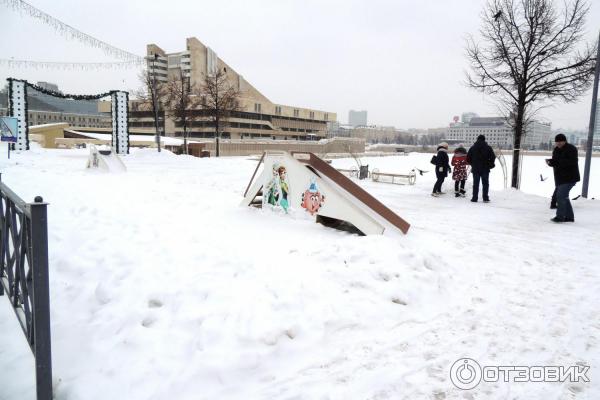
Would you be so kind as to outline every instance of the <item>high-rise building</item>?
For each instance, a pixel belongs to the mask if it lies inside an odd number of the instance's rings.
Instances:
[[[349,111],[348,122],[349,120],[348,125],[355,126],[353,127],[360,126],[367,126],[367,111],[365,110],[359,111],[351,110]]]
[[[218,57],[214,50],[206,46],[196,38],[187,38],[185,52],[167,53],[155,44],[147,45],[148,70],[158,83],[167,82],[170,78],[183,76],[189,78],[190,85],[200,86],[206,76],[213,75],[217,70],[224,72],[230,85],[240,92],[239,104],[241,110],[232,113],[221,128],[221,137],[234,139],[255,138],[309,140],[325,138],[327,134],[327,123],[336,120],[336,113],[273,103],[242,76]],[[194,117],[188,129],[191,138],[213,138],[215,134],[215,125],[199,110],[193,110]],[[139,111],[141,107],[133,107],[130,116],[130,127],[147,128],[150,133],[153,128],[153,114],[151,110]],[[165,133],[170,136],[180,136],[183,129],[178,122],[169,117],[167,112],[164,124]]]

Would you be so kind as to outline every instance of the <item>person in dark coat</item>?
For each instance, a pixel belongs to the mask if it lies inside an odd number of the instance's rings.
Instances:
[[[473,192],[471,202],[478,202],[479,186],[481,180],[483,188],[482,193],[483,201],[487,203],[490,201],[489,196],[489,175],[490,171],[494,166],[494,162],[496,157],[493,150],[485,141],[485,135],[479,135],[476,142],[471,146],[467,154],[467,161],[471,166],[471,171],[473,175]]]
[[[548,165],[554,168],[556,183],[556,189],[557,207],[556,216],[550,220],[557,223],[566,222],[574,222],[574,214],[572,206],[569,199],[569,192],[580,179],[577,148],[573,145],[568,143],[564,134],[558,134],[555,138],[555,142],[556,146],[553,151],[552,158],[545,161]]]
[[[550,209],[557,209],[557,180],[556,171],[554,171],[554,182],[555,186],[551,199],[550,205]]]
[[[465,148],[461,145],[454,150],[454,154],[451,163],[453,170],[452,174],[452,178],[455,182],[455,197],[465,197],[466,191],[464,190],[466,181],[468,177],[468,166],[466,158],[467,152]]]
[[[447,153],[448,149],[448,144],[445,142],[443,142],[438,145],[437,150],[438,152],[435,158],[435,167],[436,175],[437,179],[432,192],[432,196],[436,197],[443,193],[441,190],[444,181],[448,174],[451,170],[449,163],[449,158]]]

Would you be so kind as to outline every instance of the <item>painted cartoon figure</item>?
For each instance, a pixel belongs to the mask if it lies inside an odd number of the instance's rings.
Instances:
[[[325,200],[325,196],[319,192],[319,190],[316,181],[312,179],[309,187],[302,195],[302,199],[301,206],[312,215],[318,212]]]
[[[273,206],[281,206],[287,214],[289,207],[288,195],[289,193],[289,183],[287,177],[287,171],[284,165],[273,164],[273,175],[271,179],[267,184],[265,188],[266,195],[265,199],[267,203]]]
[[[285,166],[281,166],[277,169],[279,180],[281,192],[281,198],[279,202],[280,205],[284,210],[287,213],[289,206],[288,196],[289,190],[289,186],[287,178],[287,172]]]

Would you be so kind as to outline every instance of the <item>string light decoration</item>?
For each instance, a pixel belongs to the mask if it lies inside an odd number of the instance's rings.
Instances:
[[[93,37],[57,19],[22,0],[0,0],[0,4],[3,4],[14,10],[28,15],[33,18],[37,19],[54,29],[58,33],[68,39],[75,39],[91,47],[100,49],[106,54],[121,60],[140,65],[144,64],[144,58],[113,46],[103,41]],[[66,63],[69,64],[81,64],[79,63]],[[100,63],[91,63],[95,65]]]
[[[107,92],[94,95],[80,95],[66,94],[52,90],[47,89],[38,85],[31,83],[25,80],[18,79],[12,78],[8,78],[7,81],[23,82],[26,86],[35,90],[42,93],[56,97],[65,99],[84,100],[98,100],[105,97],[110,96],[114,91]]]
[[[124,91],[115,90],[95,95],[80,95],[66,94],[45,88],[22,79],[8,78],[8,83],[9,115],[17,117],[19,133],[16,145],[18,150],[29,150],[29,134],[27,92],[29,88],[45,94],[60,98],[65,98],[77,100],[97,100],[111,95],[112,145],[118,154],[128,154],[130,146],[129,137],[129,94]]]
[[[108,62],[65,62],[43,61],[24,60],[4,59],[0,59],[0,66],[2,66],[13,69],[22,69],[26,68],[33,69],[72,70],[81,70],[85,71],[98,70],[107,70],[135,68],[139,68],[141,64],[136,61]]]

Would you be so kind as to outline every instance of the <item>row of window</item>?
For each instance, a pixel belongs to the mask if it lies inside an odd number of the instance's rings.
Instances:
[[[102,123],[110,124],[109,120],[99,118],[81,117],[70,116],[59,114],[60,115],[37,114],[29,113],[28,116],[30,121],[37,120],[51,121],[70,122]]]
[[[261,124],[254,124],[244,123],[230,122],[225,125],[231,128],[254,129],[273,130],[269,125]],[[206,128],[215,127],[215,121],[191,121],[187,123],[187,127],[195,127]],[[183,125],[180,121],[176,121],[175,126],[179,128],[183,127]],[[222,124],[223,127],[225,124]]]
[[[155,128],[155,124],[154,121],[130,121],[129,126],[133,128]],[[159,126],[163,127],[164,129],[164,125],[163,121],[159,121]]]
[[[292,128],[282,127],[280,128],[284,131],[298,132],[311,133],[320,132],[317,130],[306,129],[296,128]]]
[[[280,106],[275,106],[275,114],[278,115],[282,115],[282,107]],[[259,103],[255,103],[255,112],[261,112],[261,104]],[[309,114],[309,118],[313,120],[315,119],[315,112],[310,110]],[[294,109],[293,112],[294,117],[298,118],[299,116],[299,109]],[[324,113],[324,119],[328,121],[328,113]]]

